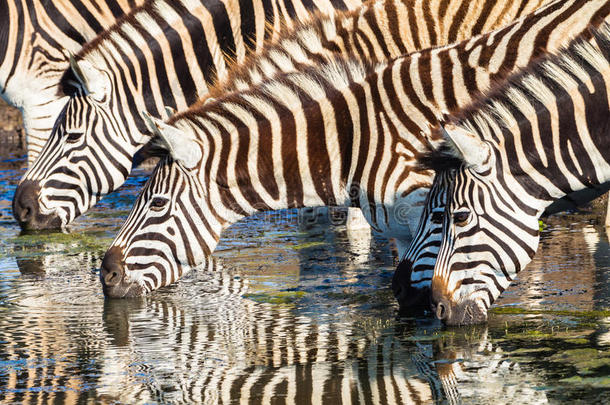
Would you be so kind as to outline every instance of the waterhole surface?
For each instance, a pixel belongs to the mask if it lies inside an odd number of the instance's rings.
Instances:
[[[541,245],[535,260],[495,305],[489,324],[465,328],[447,328],[430,318],[400,318],[389,286],[395,265],[390,242],[357,234],[350,240],[344,227],[311,220],[313,214],[285,211],[248,218],[226,231],[215,254],[215,268],[194,272],[178,283],[141,299],[104,301],[98,277],[100,259],[127,214],[148,173],[136,170],[126,185],[73,224],[70,233],[22,235],[11,215],[10,202],[25,162],[20,154],[4,153],[0,166],[0,403],[272,403],[363,403],[422,403],[523,404],[568,402],[603,403],[610,401],[610,250],[602,219],[603,205],[597,204],[583,212],[560,215],[544,220]],[[318,216],[329,218],[324,210]]]

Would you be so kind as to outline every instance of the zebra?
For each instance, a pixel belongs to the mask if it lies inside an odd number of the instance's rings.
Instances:
[[[426,208],[427,216],[423,216],[418,233],[437,227],[429,222],[441,222],[441,240],[431,282],[431,298],[437,317],[448,324],[465,324],[483,322],[487,319],[487,309],[534,256],[539,242],[539,218],[545,208],[564,196],[576,193],[591,199],[605,192],[610,186],[610,146],[607,134],[610,123],[608,92],[610,81],[610,27],[606,22],[601,28],[585,33],[567,49],[549,56],[478,102],[467,108],[435,130],[445,141],[434,151],[421,158],[422,165],[437,170]],[[408,271],[409,263],[417,262],[426,243],[424,238],[403,260]]]
[[[492,65],[499,75],[524,64],[545,51],[557,50],[567,39],[608,18],[610,1],[556,1],[500,30],[452,46],[425,50],[369,69],[361,61],[337,57],[319,66],[304,67],[300,71],[279,75],[248,90],[227,95],[175,115],[166,122],[149,117],[150,130],[157,134],[157,147],[165,154],[139,195],[129,216],[105,255],[100,274],[104,294],[111,297],[140,296],[172,283],[213,253],[223,230],[232,223],[258,211],[321,205],[359,206],[374,230],[402,241],[409,241],[411,220],[419,209],[432,180],[431,171],[418,169],[417,154],[439,139],[427,132],[445,110],[467,104],[470,98],[465,95],[466,78],[474,78],[482,86],[494,77],[486,68]],[[448,83],[436,77],[447,77],[453,72],[453,81]],[[433,104],[426,95],[440,94]],[[531,38],[536,38],[537,47],[533,47]],[[445,89],[433,85],[445,83]]]
[[[107,0],[93,4],[88,2],[70,1],[51,2],[38,0],[1,0],[0,5],[0,96],[9,104],[21,110],[27,137],[27,147],[28,163],[33,163],[43,147],[56,119],[68,99],[62,92],[59,83],[64,71],[69,65],[69,54],[78,52],[85,43],[113,25],[116,19],[142,4],[145,0]]]
[[[37,184],[32,184],[32,176],[41,170],[55,174],[46,183],[52,193],[59,190],[64,193],[56,196],[60,204],[67,204],[64,216],[76,217],[80,212],[82,204],[90,205],[80,201],[78,182],[91,193],[92,205],[103,195],[121,185],[130,171],[133,156],[146,136],[140,133],[144,127],[138,111],[143,110],[161,117],[168,117],[165,107],[185,108],[207,92],[210,84],[227,73],[227,66],[234,60],[242,60],[248,52],[260,48],[265,39],[273,40],[280,30],[294,25],[299,18],[309,18],[311,8],[329,12],[337,8],[360,5],[360,0],[324,0],[313,2],[296,2],[281,0],[259,3],[249,0],[218,2],[203,0],[151,0],[122,17],[112,26],[85,44],[76,54],[69,58],[69,68],[59,73],[61,80],[44,82],[58,87],[68,97],[61,100],[62,109],[42,151],[42,157],[34,162],[22,182],[14,209],[19,222],[37,225],[30,228],[57,228],[60,222],[58,217],[45,215],[49,202],[38,203]],[[106,136],[109,130],[119,139],[107,137],[103,146],[87,154],[78,153],[89,134],[84,128],[102,131]],[[57,155],[63,153],[65,160],[57,161]],[[55,171],[48,165],[55,165]]]
[[[232,21],[243,21],[241,30],[226,23],[223,30],[242,34],[219,36],[211,27],[225,20],[224,11],[210,20],[206,10],[200,18],[211,31],[190,33],[194,37],[207,38],[192,50],[190,45],[195,42],[184,28],[176,28],[167,39],[147,16],[155,4],[166,21],[177,18],[175,10],[161,0],[157,0],[139,13],[126,19],[88,44],[77,56],[61,82],[71,96],[59,118],[41,155],[24,176],[13,200],[14,216],[24,229],[64,227],[95,204],[102,196],[118,188],[128,175],[135,152],[152,137],[146,127],[141,111],[163,119],[174,110],[182,110],[207,93],[211,84],[218,81],[224,86],[232,59],[242,62],[250,49],[260,50],[263,46],[263,19],[255,19],[252,28],[238,17],[254,7],[243,0],[242,10],[228,11]],[[244,66],[261,66],[242,76],[239,84],[272,74],[281,69],[297,69],[302,65],[320,61],[326,55],[337,53],[353,55],[367,60],[388,59],[429,46],[445,45],[500,26],[538,8],[544,0],[521,0],[503,4],[490,0],[425,2],[414,0],[385,0],[366,5],[361,9],[328,17],[319,16],[315,21],[285,29],[287,35],[268,38],[267,43],[280,42],[284,45],[271,49],[263,59],[254,58]],[[329,11],[335,6],[355,6],[358,1],[329,0],[315,3],[320,10]],[[160,37],[151,47],[143,38]],[[287,26],[290,21],[290,15],[282,15]],[[191,5],[193,0],[182,0],[185,5]],[[276,23],[281,18],[267,16]],[[273,29],[280,30],[282,24],[275,24]],[[294,10],[305,10],[306,6],[301,5]],[[187,64],[186,59],[199,62]],[[164,106],[172,107],[168,113]]]

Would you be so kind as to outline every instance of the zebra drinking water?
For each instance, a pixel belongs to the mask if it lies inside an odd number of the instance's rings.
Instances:
[[[543,211],[556,200],[576,192],[581,192],[580,197],[593,198],[607,191],[610,186],[610,102],[610,27],[607,23],[597,30],[593,30],[594,40],[585,40],[592,35],[587,31],[567,49],[549,57],[511,80],[509,85],[501,87],[436,130],[447,140],[439,149],[424,159],[425,167],[438,170],[418,233],[426,234],[421,239],[417,238],[396,272],[409,273],[412,263],[417,263],[425,252],[427,230],[442,227],[440,246],[431,283],[431,294],[437,317],[449,324],[468,324],[486,321],[488,308],[532,258],[536,251],[539,239],[539,218]]]
[[[140,111],[162,118],[167,116],[164,106],[182,110],[208,92],[210,83],[226,77],[230,58],[242,62],[250,49],[260,50],[263,45],[265,21],[262,16],[273,22],[274,31],[280,30],[284,19],[289,27],[294,13],[282,14],[285,9],[300,11],[296,15],[305,20],[305,4],[290,2],[293,8],[276,0],[272,9],[263,12],[246,0],[210,10],[197,1],[167,2],[156,0],[125,19],[90,43],[80,52],[62,80],[62,85],[71,96],[40,156],[23,178],[14,199],[14,215],[23,228],[54,228],[65,226],[91,207],[104,195],[118,188],[128,175],[135,152],[151,138]],[[226,82],[229,87],[270,75],[278,70],[291,69],[320,60],[324,55],[340,53],[370,60],[387,60],[424,47],[442,45],[499,27],[538,8],[544,0],[523,0],[502,4],[492,0],[427,2],[411,0],[387,0],[372,3],[357,11],[319,19],[311,24],[300,26],[280,40],[282,44],[259,60],[254,58],[247,66],[261,66]],[[355,7],[356,3],[329,0],[315,3],[323,12],[344,6]],[[479,85],[474,77],[468,79],[467,88],[472,89]]]
[[[233,60],[241,61],[248,52],[260,49],[265,38],[273,39],[279,30],[293,25],[297,19],[310,17],[305,3],[288,1],[290,8],[281,0],[254,4],[251,0],[223,3],[204,0],[153,0],[125,15],[113,26],[90,41],[71,59],[69,68],[47,83],[58,88],[70,98],[62,100],[63,109],[42,151],[22,180],[14,200],[14,215],[24,228],[58,228],[88,209],[104,195],[120,186],[128,176],[134,154],[148,139],[140,113],[141,109],[159,117],[167,117],[166,106],[182,110],[207,93],[210,84],[226,74],[228,64]],[[326,11],[347,6],[343,0],[324,0],[307,5]]]
[[[474,77],[482,87],[546,51],[556,51],[566,40],[603,21],[610,11],[610,1],[572,1],[555,2],[501,30],[451,46],[419,52],[370,69],[358,59],[330,58],[320,66],[304,68],[301,72],[283,74],[244,91],[230,94],[173,116],[167,123],[150,118],[150,127],[159,137],[158,145],[167,152],[144,187],[129,216],[104,258],[100,275],[106,295],[114,297],[137,296],[172,283],[211,254],[225,228],[240,219],[259,211],[321,205],[344,205],[360,207],[373,228],[400,241],[409,241],[412,215],[422,201],[432,179],[429,170],[419,170],[416,155],[436,139],[426,132],[443,112],[468,103],[476,93],[476,86],[469,98],[465,85]],[[432,105],[427,94],[440,94]],[[535,47],[531,38],[537,38]]]

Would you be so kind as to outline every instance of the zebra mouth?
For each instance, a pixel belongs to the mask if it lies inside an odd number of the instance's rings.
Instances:
[[[65,222],[65,216],[56,209],[47,209],[40,200],[40,183],[29,180],[24,180],[18,187],[13,198],[12,207],[13,211],[13,215],[23,230],[63,229]]]
[[[102,285],[104,294],[106,298],[131,298],[140,297],[146,295],[147,291],[144,286],[136,282],[125,282],[123,281],[117,284],[113,285],[107,285],[102,277]]]

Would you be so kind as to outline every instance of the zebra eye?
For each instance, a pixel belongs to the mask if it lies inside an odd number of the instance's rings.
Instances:
[[[169,201],[167,198],[161,197],[154,197],[150,203],[150,209],[154,211],[159,211],[163,210],[163,209]]]
[[[470,212],[466,211],[463,211],[459,212],[455,212],[453,215],[453,223],[459,226],[465,226],[469,221],[470,216]]]
[[[435,224],[442,224],[443,220],[444,213],[441,211],[433,211],[430,218],[431,222]]]
[[[67,133],[66,134],[66,142],[69,143],[76,143],[81,138],[82,134],[83,133],[77,132],[69,132]]]

